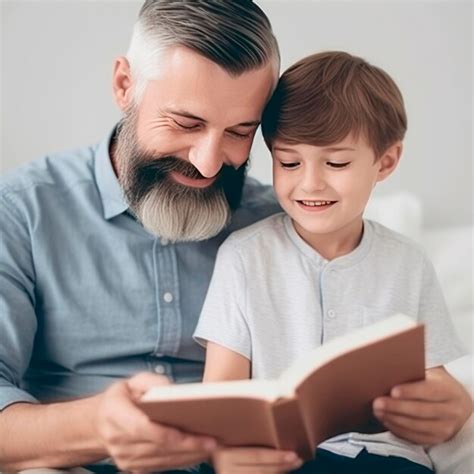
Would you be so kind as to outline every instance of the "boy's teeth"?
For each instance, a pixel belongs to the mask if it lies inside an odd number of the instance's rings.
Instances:
[[[327,205],[331,204],[331,201],[306,201],[304,200],[301,202],[305,205],[310,206],[320,206]]]

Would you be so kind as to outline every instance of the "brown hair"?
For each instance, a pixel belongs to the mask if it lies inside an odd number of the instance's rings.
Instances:
[[[272,97],[264,112],[262,120],[262,131],[266,144],[271,150],[274,139],[280,139],[288,143],[301,143],[319,146],[325,146],[339,142],[351,133],[357,138],[362,132],[378,159],[388,147],[404,137],[408,125],[401,92],[388,74],[379,68],[370,64],[363,59],[344,52],[331,51],[311,55],[299,61],[284,72]]]

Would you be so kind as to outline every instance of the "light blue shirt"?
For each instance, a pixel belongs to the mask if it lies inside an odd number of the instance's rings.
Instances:
[[[64,400],[97,393],[119,378],[127,377],[140,371],[163,373],[178,382],[197,381],[202,377],[204,350],[193,341],[192,337],[210,280],[218,247],[229,233],[263,218],[279,210],[271,189],[247,178],[241,207],[234,213],[229,228],[214,238],[202,242],[173,244],[149,234],[131,215],[112,167],[109,154],[110,135],[97,146],[47,156],[0,178],[0,410],[15,402]]]

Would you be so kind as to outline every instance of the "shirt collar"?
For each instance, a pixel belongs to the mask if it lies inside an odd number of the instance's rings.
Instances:
[[[116,129],[115,127],[99,145],[95,154],[95,161],[94,166],[95,178],[102,202],[104,217],[108,220],[119,215],[128,210],[129,206],[123,192],[123,190],[118,180],[113,168],[110,155],[110,147],[111,141],[115,133]]]
[[[336,266],[342,268],[347,268],[357,263],[366,256],[370,249],[372,244],[373,236],[374,232],[372,223],[368,220],[364,220],[363,232],[361,240],[357,247],[347,254],[337,257],[330,261],[329,261],[322,256],[312,247],[302,239],[295,229],[291,218],[285,214],[284,219],[285,227],[289,236],[293,242],[306,257],[317,265],[321,267],[328,265],[332,267]]]

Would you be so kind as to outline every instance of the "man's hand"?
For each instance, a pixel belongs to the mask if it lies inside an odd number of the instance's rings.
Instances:
[[[454,436],[462,427],[472,413],[473,409],[473,401],[462,385],[458,382],[442,367],[427,370],[425,380],[419,382],[400,385],[393,388],[389,397],[381,397],[374,400],[373,406],[374,414],[382,424],[394,434],[409,441],[425,446],[432,446],[448,440]]]
[[[168,384],[169,380],[164,377],[146,373],[142,373],[130,379],[112,385],[109,389],[99,396],[101,399],[97,405],[96,426],[96,431],[102,443],[119,468],[126,471],[149,471],[183,467],[202,462],[209,458],[211,453],[216,448],[216,441],[210,437],[189,435],[173,428],[160,425],[151,421],[134,403],[146,390],[154,386]]]
[[[286,451],[279,451],[271,449],[261,448],[225,448],[214,451],[212,458],[215,471],[219,474],[257,474],[255,473],[270,474],[284,473],[299,468],[302,464],[302,462],[295,453]]]

